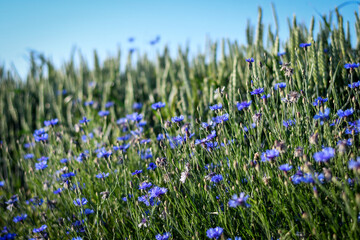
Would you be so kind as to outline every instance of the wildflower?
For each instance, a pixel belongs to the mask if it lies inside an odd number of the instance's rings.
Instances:
[[[284,164],[280,166],[279,165],[279,169],[285,172],[287,172],[291,170],[292,168],[292,166],[288,164]]]
[[[5,181],[0,181],[0,187],[4,187],[5,185]]]
[[[142,173],[143,170],[134,170],[136,171],[132,173],[133,177],[135,175],[140,175],[138,174]]]
[[[303,47],[306,51],[307,49],[307,47],[311,46],[311,43],[302,43],[299,45],[302,49]]]
[[[246,62],[250,63],[254,62],[254,59],[252,58],[248,58],[250,59],[245,59]]]
[[[85,103],[84,101],[84,106],[92,106],[94,103],[94,101],[86,101]]]
[[[165,107],[166,104],[161,102],[158,102],[153,104],[152,105],[151,107],[153,107],[151,108],[155,110]]]
[[[54,126],[58,124],[58,119],[53,119],[49,120],[48,121],[46,120],[44,121],[44,125],[47,126]]]
[[[184,116],[182,115],[178,117],[176,116],[171,118],[171,120],[173,123],[180,122],[184,120]]]
[[[286,54],[286,52],[280,52],[276,55],[280,57]]]
[[[327,102],[328,100],[328,98],[317,97],[313,103],[312,104],[313,106],[317,106],[322,104],[323,103]]]
[[[359,88],[360,86],[360,81],[356,82],[352,83],[354,84],[348,84],[348,87],[351,88]]]
[[[142,108],[142,103],[134,103],[133,105],[133,109],[134,109],[138,110]]]
[[[355,68],[358,68],[360,66],[359,62],[358,64],[354,63],[348,63],[344,65],[345,69],[351,69],[351,70]]]
[[[89,215],[94,213],[94,210],[87,208],[84,210],[85,215]]]
[[[110,112],[108,111],[99,111],[98,114],[100,117],[105,117],[105,116],[109,115]]]
[[[221,123],[229,120],[229,115],[227,112],[226,114],[212,118],[212,120],[214,123],[219,124]]]
[[[47,227],[47,225],[43,225],[39,228],[37,228],[33,229],[33,233],[39,233],[44,231]]]
[[[259,95],[264,92],[264,88],[259,88],[257,89],[253,90],[255,91],[250,92],[252,96],[253,95]]]
[[[274,89],[277,90],[280,88],[281,89],[282,89],[286,87],[286,83],[284,82],[279,83],[275,84]]]
[[[27,217],[27,214],[24,214],[17,216],[13,218],[13,222],[16,223],[24,221]]]
[[[239,206],[246,207],[250,207],[250,204],[247,203],[247,199],[249,198],[249,195],[246,195],[246,197],[244,192],[241,192],[239,196],[236,194],[233,195],[229,201],[229,207],[230,207],[234,208]]]
[[[265,94],[261,96],[261,99],[267,100],[265,99],[270,98],[271,95],[269,94],[267,95]]]
[[[212,228],[208,229],[206,233],[208,238],[212,239],[213,238],[217,239],[221,236],[223,232],[223,228],[219,227],[215,227],[217,228]]]
[[[320,111],[319,110],[319,114],[316,114],[314,117],[315,120],[320,119],[320,124],[323,125],[324,121],[322,120],[325,120],[329,118],[330,113],[330,109],[328,108],[327,107],[324,111],[324,113]]]
[[[146,182],[144,182],[140,184],[139,187],[140,190],[143,190],[152,186],[152,183],[148,182],[150,183]]]
[[[82,120],[79,120],[80,125],[81,124],[85,124],[85,125],[89,122],[91,121],[84,116]]]
[[[209,106],[210,110],[214,111],[222,109],[222,107],[223,107],[221,103],[217,104],[216,104],[212,106]]]
[[[72,172],[67,172],[69,173],[65,173],[60,176],[64,179],[70,178],[74,176],[76,176],[76,174]]]
[[[47,162],[48,161],[42,161],[38,163],[35,163],[35,168],[38,170],[42,170],[48,167]]]
[[[107,102],[105,105],[105,108],[109,108],[113,106],[114,106],[114,102],[110,101],[111,102]]]
[[[157,166],[155,163],[151,162],[150,162],[147,168],[147,170],[154,170],[158,167]]]
[[[161,188],[157,186],[153,187],[153,188],[149,190],[150,197],[152,198],[159,197],[167,192],[167,189],[165,188]]]
[[[105,148],[103,148],[97,153],[97,157],[100,158],[106,158],[106,159],[110,157],[112,154],[112,152],[110,151],[106,151]]]
[[[105,172],[101,173],[100,173],[96,175],[96,178],[101,179],[105,178],[109,176],[109,173],[103,173]]]
[[[314,158],[316,162],[327,162],[332,158],[335,156],[335,151],[334,149],[330,147],[325,147],[327,148],[323,148],[322,151],[318,152],[313,155],[313,159]]]
[[[238,103],[236,105],[238,110],[241,111],[243,109],[247,108],[251,105],[252,101],[246,102],[245,100],[244,102]]]
[[[81,198],[83,199],[77,198],[79,199],[75,199],[73,202],[75,206],[82,206],[87,204],[88,202],[89,201],[85,198]]]
[[[347,117],[352,115],[354,111],[352,107],[351,109],[348,109],[344,111],[342,110],[338,110],[337,114],[340,118]]]
[[[222,175],[218,174],[220,175],[216,175],[211,178],[211,181],[215,183],[218,183],[223,180],[223,179]]]
[[[284,120],[283,122],[283,126],[285,126],[287,128],[291,126],[295,125],[296,121],[295,119],[293,120],[290,119],[287,121]]]
[[[25,154],[24,157],[24,159],[30,159],[34,158],[34,154],[28,153],[30,154]]]
[[[168,240],[171,235],[170,233],[166,232],[167,233],[162,234],[164,235],[158,234],[155,236],[156,240]]]
[[[356,161],[352,159],[352,160],[349,161],[349,169],[359,170],[360,168],[360,156],[359,158],[358,156]]]
[[[63,190],[63,188],[59,188],[59,189],[53,191],[53,193],[57,195],[58,194],[60,194]]]
[[[275,149],[270,149],[272,150],[266,150],[266,152],[261,155],[261,161],[265,162],[266,161],[270,161],[275,158],[279,156],[279,151]]]

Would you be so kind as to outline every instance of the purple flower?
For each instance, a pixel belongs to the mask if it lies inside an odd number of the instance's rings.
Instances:
[[[94,210],[88,208],[84,210],[85,215],[89,215],[94,213]]]
[[[330,109],[328,108],[327,107],[324,111],[324,113],[320,111],[319,110],[319,114],[316,114],[314,117],[315,120],[319,119],[321,120],[320,122],[321,126],[323,124],[323,120],[325,120],[329,118],[330,113]]]
[[[256,89],[254,91],[250,92],[252,96],[253,95],[259,95],[264,92],[264,89],[263,88],[260,88]]]
[[[147,168],[147,170],[154,170],[158,167],[157,166],[155,163],[151,162],[150,162]]]
[[[337,114],[340,118],[345,117],[351,116],[352,115],[354,111],[352,107],[351,109],[348,109],[344,111],[342,110],[338,110]]]
[[[360,66],[359,62],[358,64],[354,63],[348,63],[343,66],[347,69],[351,69],[358,68]]]
[[[98,114],[100,117],[105,117],[105,116],[109,115],[110,112],[108,111],[99,111]]]
[[[29,154],[25,154],[24,157],[24,159],[30,159],[34,158],[34,154],[30,153]]]
[[[279,151],[275,149],[270,149],[272,150],[266,150],[266,152],[261,155],[261,161],[266,162],[264,161],[269,161],[279,156]]]
[[[162,234],[164,235],[158,234],[155,236],[156,240],[168,240],[171,235],[170,233],[166,232],[167,233]]]
[[[246,62],[250,63],[254,62],[254,59],[252,58],[248,58],[250,59],[245,59]]]
[[[330,147],[325,147],[327,148],[323,148],[322,151],[318,152],[313,155],[313,159],[314,158],[316,162],[327,162],[332,158],[335,156],[335,151],[334,149]]]
[[[317,106],[328,101],[328,98],[317,97],[313,103],[312,104],[313,106]]]
[[[292,166],[288,164],[284,164],[280,166],[279,165],[279,169],[285,172],[287,172],[291,170],[292,168]]]
[[[218,183],[223,180],[223,179],[222,175],[218,174],[220,175],[216,175],[211,178],[211,181],[215,183]]]
[[[82,206],[87,204],[88,202],[89,201],[85,198],[81,198],[83,199],[77,198],[79,199],[75,199],[73,202],[75,206]]]
[[[229,201],[229,207],[230,207],[234,208],[239,206],[246,207],[250,207],[250,204],[247,203],[247,199],[249,198],[249,195],[246,195],[246,197],[244,192],[241,192],[239,196],[236,194],[233,195]]]
[[[144,182],[140,184],[139,187],[140,190],[143,190],[152,186],[152,183],[148,182],[150,183],[146,182]]]
[[[156,103],[155,103],[151,105],[152,109],[156,110],[162,108],[166,106],[166,104],[162,102],[158,102]]]
[[[112,152],[111,151],[107,151],[103,148],[97,153],[97,157],[100,158],[106,158],[106,159],[110,157],[112,154]]]
[[[76,174],[72,172],[67,172],[69,173],[65,173],[60,176],[64,179],[66,179],[76,176]]]
[[[39,233],[44,231],[47,227],[47,225],[43,225],[39,228],[37,228],[33,229],[33,233]]]
[[[105,104],[105,108],[108,108],[114,106],[114,102],[110,101],[111,102],[108,102]]]
[[[159,197],[167,192],[167,189],[165,188],[161,188],[157,186],[153,187],[153,188],[149,190],[150,197],[152,198]]]
[[[212,239],[213,238],[217,239],[221,236],[223,232],[223,228],[219,227],[215,227],[217,228],[212,228],[208,229],[206,233],[208,238]]]
[[[57,195],[58,194],[60,194],[63,190],[63,188],[59,188],[59,189],[53,191],[53,193]]]
[[[307,49],[307,47],[311,46],[311,43],[302,43],[299,45],[302,49],[303,48]]]
[[[241,111],[243,109],[247,108],[251,105],[252,101],[246,102],[247,101],[243,101],[245,102],[237,103],[237,105],[236,105],[238,110]]]
[[[171,120],[173,123],[180,122],[184,120],[184,116],[182,115],[178,117],[176,116],[171,118]]]
[[[279,83],[275,84],[274,89],[277,90],[280,88],[281,89],[282,89],[286,87],[286,83],[284,82]]]
[[[212,110],[213,111],[222,109],[222,104],[220,103],[218,104],[216,104],[212,106],[209,106],[210,110]]]
[[[58,124],[58,119],[53,119],[49,120],[48,121],[46,120],[44,121],[44,125],[47,126],[53,126]]]

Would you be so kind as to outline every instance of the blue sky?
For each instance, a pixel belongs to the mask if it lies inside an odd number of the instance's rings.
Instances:
[[[167,0],[147,0],[115,1],[105,0],[101,1],[83,0],[42,1],[38,0],[0,0],[0,64],[5,64],[8,70],[14,64],[21,76],[25,76],[29,66],[28,62],[29,50],[33,49],[52,59],[56,66],[60,67],[62,63],[70,58],[71,50],[75,47],[80,50],[91,65],[95,48],[98,52],[101,60],[110,55],[115,55],[118,48],[122,49],[124,58],[129,48],[133,47],[137,48],[139,53],[147,52],[150,57],[155,56],[157,50],[161,50],[164,45],[168,45],[172,54],[176,55],[178,45],[185,46],[188,42],[192,54],[196,54],[199,50],[204,51],[206,36],[214,40],[219,40],[223,37],[245,43],[245,33],[246,23],[249,18],[254,26],[257,21],[257,9],[260,5],[263,9],[263,23],[274,25],[270,1],[262,0],[245,1],[241,0],[191,0]],[[345,1],[324,0],[274,0],[279,20],[280,30],[280,36],[283,42],[288,36],[287,19],[295,13],[299,21],[309,25],[312,16],[319,20],[317,12],[326,13]],[[355,20],[354,12],[359,10],[358,5],[350,4],[340,9],[345,21],[349,21],[353,33]],[[160,43],[153,47],[148,43],[158,35],[162,36]],[[135,41],[131,44],[126,40],[130,37],[134,37]],[[352,41],[356,41],[354,33]]]

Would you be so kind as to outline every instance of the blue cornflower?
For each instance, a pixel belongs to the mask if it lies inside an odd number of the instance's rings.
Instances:
[[[275,149],[270,149],[272,150],[266,150],[266,152],[261,155],[261,161],[266,162],[264,161],[269,161],[279,156],[279,151]]]
[[[136,112],[134,112],[134,113],[126,115],[126,118],[131,121],[134,121],[139,122],[141,119],[142,121],[143,115]]]
[[[158,234],[155,236],[156,240],[168,240],[171,235],[170,233],[166,232],[167,233],[162,234],[164,235]]]
[[[313,156],[316,162],[327,162],[332,158],[335,156],[335,151],[334,149],[330,147],[325,147],[327,148],[323,148],[322,151],[318,152],[316,152]]]
[[[279,169],[285,172],[287,172],[291,170],[292,168],[292,166],[288,164],[284,164],[280,166],[279,165]]]
[[[48,134],[46,133],[42,133],[44,134],[34,134],[34,137],[36,142],[40,142],[40,141],[44,142],[48,140]]]
[[[100,117],[105,117],[105,116],[109,115],[110,112],[108,111],[99,111],[98,114]]]
[[[211,179],[212,182],[217,183],[218,183],[223,180],[223,179],[222,175],[218,174],[218,175],[213,176]]]
[[[259,95],[264,92],[264,88],[259,88],[257,89],[253,90],[255,91],[250,92],[252,96],[253,95]]]
[[[312,104],[313,106],[317,106],[322,104],[323,103],[327,102],[328,100],[328,98],[317,97]]]
[[[212,106],[209,106],[210,110],[214,110],[213,111],[222,109],[222,107],[223,107],[221,103],[217,104],[216,104]]]
[[[276,55],[280,57],[281,56],[285,55],[287,53],[285,52],[280,52]]]
[[[282,89],[286,87],[286,83],[284,82],[280,82],[282,83],[276,83],[274,87],[275,91],[276,90],[280,89],[278,88]]]
[[[329,118],[330,113],[330,109],[328,108],[327,107],[324,111],[324,113],[320,111],[319,110],[319,114],[316,114],[314,117],[315,120],[320,119],[320,121],[321,119],[320,124],[323,125],[323,120],[325,120]]]
[[[57,125],[59,121],[58,121],[57,117],[56,119],[52,119],[47,121],[47,120],[44,121],[44,125],[47,126],[53,126]]]
[[[184,120],[184,116],[182,115],[178,117],[176,116],[171,118],[171,120],[173,123],[180,122]]]
[[[97,154],[97,157],[100,158],[106,158],[106,159],[110,157],[112,154],[112,152],[110,151],[106,151],[105,149],[101,149]]]
[[[134,170],[136,171],[131,174],[133,175],[138,175],[144,171],[142,170]]]
[[[39,228],[37,228],[33,229],[33,233],[39,233],[44,231],[47,227],[47,225],[43,225]]]
[[[133,105],[133,109],[134,109],[138,110],[142,108],[142,103],[134,103]]]
[[[166,106],[166,104],[162,102],[158,102],[156,103],[155,103],[151,105],[152,109],[156,110],[162,108]]]
[[[86,101],[85,103],[84,101],[84,106],[90,106],[94,104],[94,101]]]
[[[96,175],[96,178],[100,179],[105,178],[109,176],[109,173],[103,173],[105,172],[101,173],[100,173]]]
[[[344,111],[342,110],[338,110],[337,114],[340,118],[347,117],[352,115],[354,111],[352,107],[351,109],[348,109]]]
[[[37,159],[37,161],[41,162],[42,161],[46,161],[50,158],[49,157],[43,156]]]
[[[154,170],[158,167],[157,166],[155,163],[151,162],[150,162],[147,168],[147,170]]]
[[[226,114],[212,118],[212,120],[214,123],[219,124],[221,123],[229,120],[229,115],[227,112]]]
[[[75,237],[73,238],[71,239],[73,240],[84,240],[80,237]]]
[[[351,69],[358,68],[360,66],[359,62],[358,64],[354,63],[348,63],[343,66],[347,69]]]
[[[311,43],[302,43],[298,45],[302,48],[305,48],[306,51],[307,47],[311,46]]]
[[[105,108],[109,108],[113,106],[114,106],[114,102],[110,101],[111,102],[107,102],[105,105]]]
[[[359,158],[358,156],[356,161],[352,159],[352,160],[349,161],[349,169],[353,169],[356,170],[360,169],[360,156]]]
[[[356,82],[352,83],[354,84],[348,84],[348,87],[351,88],[359,88],[360,86],[360,81]]]
[[[82,120],[79,120],[79,123],[82,124],[86,124],[91,121],[84,116]]]
[[[83,199],[77,198],[79,199],[75,199],[73,202],[75,206],[82,206],[87,204],[88,202],[89,201],[85,198],[81,198]]]
[[[217,228],[211,228],[206,231],[207,237],[211,239],[213,238],[217,239],[221,236],[223,232],[223,228],[219,227],[215,227]]]
[[[38,163],[35,163],[35,166],[36,170],[42,170],[48,167],[47,162],[48,161],[42,161]]]
[[[84,210],[85,215],[89,215],[94,213],[94,210],[87,208]]]
[[[5,181],[0,181],[0,187],[4,187],[5,185]]]
[[[269,94],[267,95],[265,94],[261,96],[261,99],[265,99],[270,98],[271,95]]]
[[[250,63],[254,62],[254,59],[252,58],[248,58],[250,59],[245,59],[246,62]]]
[[[283,122],[283,126],[285,126],[287,128],[296,124],[296,120],[295,119],[293,120],[290,119],[287,121],[284,120]]]
[[[144,182],[140,184],[139,187],[140,190],[143,190],[152,186],[152,183],[151,182],[147,183],[149,182]]]
[[[68,162],[68,159],[66,158],[64,158],[60,160],[61,161],[59,162],[64,164]]]
[[[30,159],[34,158],[34,154],[30,153],[29,154],[25,154],[24,157],[24,159]]]
[[[150,197],[152,198],[159,197],[167,192],[167,189],[165,188],[161,188],[157,186],[153,187],[153,188],[149,190]]]
[[[229,201],[229,207],[230,207],[234,208],[239,206],[246,207],[250,207],[250,204],[247,203],[247,199],[249,198],[249,195],[246,195],[246,197],[244,192],[241,192],[239,196],[236,194],[233,195]]]
[[[238,103],[236,105],[238,110],[241,111],[243,109],[247,108],[251,105],[252,101],[246,102],[245,100],[244,102]]]
[[[139,196],[138,199],[139,202],[143,202],[146,206],[150,206],[149,197],[146,195],[142,195],[144,196]]]
[[[63,188],[59,188],[59,189],[53,191],[53,193],[57,195],[58,194],[60,194],[63,190]]]
[[[27,218],[27,214],[24,214],[17,216],[13,218],[13,222],[16,223],[23,221]]]
[[[67,172],[69,173],[65,173],[60,176],[64,179],[66,179],[76,176],[76,174],[72,172]]]

